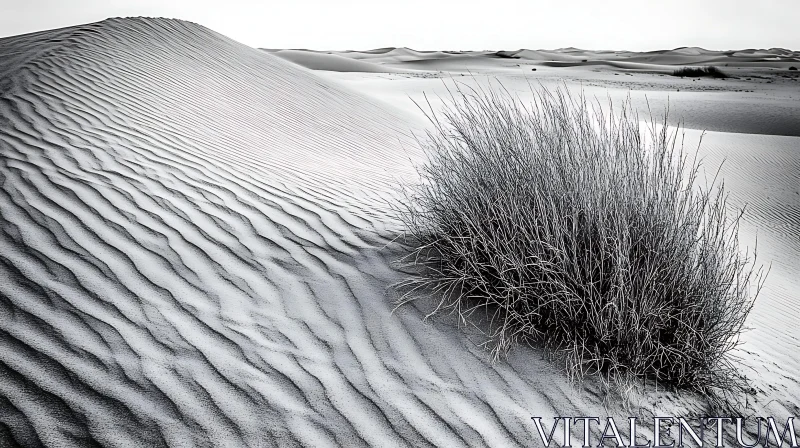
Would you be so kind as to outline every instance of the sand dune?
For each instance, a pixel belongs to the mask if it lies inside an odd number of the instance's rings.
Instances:
[[[503,59],[517,59],[524,61],[540,62],[559,67],[604,64],[610,66],[625,68],[624,64],[628,63],[653,65],[649,70],[662,70],[666,66],[671,66],[671,71],[676,66],[699,65],[712,65],[736,67],[766,67],[786,69],[800,61],[800,52],[783,49],[773,49],[730,51],[707,50],[699,47],[684,47],[668,50],[641,52],[619,51],[594,51],[570,47],[553,50],[534,50],[528,49],[492,51],[470,51],[455,53],[436,51],[418,51],[405,48],[391,48],[360,52],[358,51],[330,52],[350,59],[365,60],[379,64],[389,64],[398,69],[406,65],[419,68],[421,61],[429,61],[423,66],[443,70],[450,70],[454,67],[459,68],[457,60],[462,62],[460,69],[466,70],[478,60],[491,61],[495,64],[504,64]]]
[[[589,392],[579,397],[549,365],[522,349],[510,362],[492,367],[485,352],[451,322],[422,322],[422,313],[411,306],[394,313],[390,286],[399,276],[390,266],[395,223],[385,212],[395,179],[413,175],[407,121],[388,106],[322,79],[283,60],[190,23],[158,19],[117,19],[74,28],[0,40],[1,60],[3,77],[0,104],[0,363],[0,440],[31,446],[507,446],[532,444],[530,414],[571,414],[575,407],[600,414],[599,399]]]
[[[537,61],[564,61],[579,62],[587,57],[583,52],[576,54],[570,54],[566,52],[538,50],[528,50],[524,49],[517,51],[508,53],[508,56],[516,58]]]
[[[693,47],[644,52],[614,51],[593,51],[570,48],[545,50],[480,51],[401,61],[373,59],[369,61],[399,70],[414,70],[405,74],[391,75],[393,80],[414,78],[410,81],[393,84],[391,92],[379,92],[387,85],[376,78],[356,73],[341,76],[373,91],[380,97],[391,98],[391,102],[402,103],[408,94],[422,100],[417,94],[425,86],[429,92],[441,91],[436,84],[428,84],[427,78],[494,77],[507,86],[520,86],[516,93],[526,93],[532,84],[553,85],[564,82],[584,87],[604,98],[608,92],[618,100],[630,91],[642,92],[641,100],[636,103],[642,115],[649,115],[646,98],[658,109],[669,105],[673,112],[671,125],[682,121],[685,126],[691,129],[772,135],[800,136],[800,106],[799,100],[800,72],[788,69],[800,65],[796,60],[800,53],[782,49],[731,51],[714,51]],[[677,68],[714,65],[730,76],[726,79],[702,79],[672,76]],[[359,52],[335,53],[347,58]],[[381,54],[392,52],[383,48]]]
[[[482,55],[491,54],[491,52],[457,52],[435,51],[419,51],[407,48],[395,48],[391,47],[377,50],[359,51],[333,52],[336,54],[349,58],[359,60],[367,60],[374,63],[381,64],[394,64],[413,63],[423,61],[446,60],[455,57],[467,55]]]
[[[320,70],[346,72],[396,73],[403,71],[387,66],[383,66],[373,63],[356,59],[347,58],[339,55],[295,50],[279,50],[271,53],[272,54],[286,60],[313,70]]]

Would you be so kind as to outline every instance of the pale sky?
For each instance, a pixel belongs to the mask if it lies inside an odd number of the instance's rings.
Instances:
[[[367,49],[390,46],[405,46],[422,50],[477,50],[552,49],[571,46],[588,49],[641,50],[671,49],[682,46],[698,46],[715,50],[782,47],[800,51],[800,0],[659,0],[548,0],[442,0],[350,0],[338,1],[316,0],[258,1],[236,0],[150,0],[132,1],[110,0],[0,0],[0,37],[97,21],[110,17],[131,16],[154,16],[184,19],[196,22],[250,46],[268,48],[306,48],[322,50]]]

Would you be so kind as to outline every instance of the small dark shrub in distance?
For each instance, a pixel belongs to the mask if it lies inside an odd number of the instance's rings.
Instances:
[[[520,59],[520,56],[517,56],[512,53],[514,52],[506,51],[499,51],[494,53],[494,55],[500,58]]]
[[[798,68],[794,66],[790,66],[788,70],[793,71],[797,71],[798,69]]]
[[[712,66],[707,66],[703,67],[684,67],[674,71],[672,76],[689,77],[703,77],[724,78],[728,78],[728,75],[723,72],[716,67]]]
[[[738,221],[726,214],[726,195],[721,187],[693,188],[699,169],[676,144],[678,132],[667,131],[666,120],[643,129],[628,101],[614,116],[589,107],[584,97],[575,98],[564,90],[536,90],[532,105],[493,89],[457,89],[445,111],[430,116],[433,129],[420,142],[430,159],[420,170],[421,184],[403,187],[407,199],[396,211],[407,228],[406,241],[412,249],[400,262],[415,273],[399,284],[403,302],[430,295],[440,300],[437,310],[452,310],[465,319],[475,311],[487,311],[491,323],[485,328],[495,360],[517,343],[541,343],[575,380],[597,373],[621,387],[646,378],[712,395],[745,385],[729,358],[763,279],[737,245]]]

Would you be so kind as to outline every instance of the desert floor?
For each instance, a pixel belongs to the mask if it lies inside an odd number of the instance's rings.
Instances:
[[[698,148],[710,177],[719,166],[733,206],[748,205],[741,233],[743,247],[758,244],[759,262],[773,266],[736,354],[755,391],[747,400],[753,414],[781,418],[800,415],[800,277],[800,90],[798,54],[781,49],[716,52],[693,48],[648,53],[590,52],[581,50],[490,52],[420,52],[403,48],[340,52],[252,49],[194,23],[162,19],[112,19],[98,23],[0,39],[0,446],[255,446],[540,446],[531,416],[681,416],[703,411],[698,397],[651,386],[626,409],[605,399],[596,380],[573,386],[536,348],[518,347],[504,360],[492,363],[474,326],[460,326],[451,316],[422,319],[435,303],[422,300],[394,311],[397,294],[390,285],[403,277],[391,264],[403,251],[395,239],[402,230],[390,210],[399,182],[415,181],[415,165],[425,160],[415,141],[428,124],[415,102],[439,107],[449,88],[460,84],[507,89],[525,99],[532,85],[561,86],[620,103],[628,94],[644,117],[648,103],[656,116],[669,104],[671,123],[684,122],[686,149]],[[692,80],[668,75],[679,65],[716,64],[736,78]]]

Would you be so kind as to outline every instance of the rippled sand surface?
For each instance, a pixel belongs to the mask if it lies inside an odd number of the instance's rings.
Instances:
[[[453,326],[425,323],[414,307],[394,313],[390,286],[399,275],[389,267],[397,225],[388,215],[387,200],[397,179],[413,175],[410,125],[387,107],[266,53],[246,47],[199,26],[171,20],[123,19],[0,40],[0,211],[0,440],[31,446],[319,446],[461,446],[526,444],[532,440],[530,409],[556,415],[556,406],[570,406],[572,390],[537,373],[550,370],[543,363],[491,366],[485,353]]]

